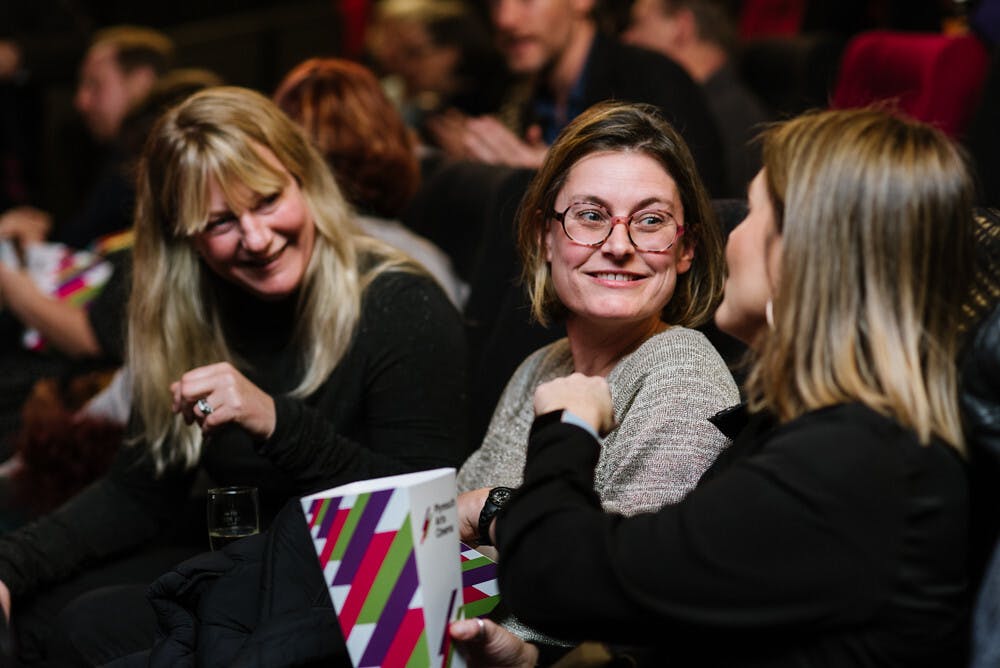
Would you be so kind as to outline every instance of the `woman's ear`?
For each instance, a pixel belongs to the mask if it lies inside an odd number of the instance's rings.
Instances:
[[[683,241],[678,249],[675,265],[675,270],[678,275],[685,273],[691,268],[695,254],[695,249],[696,243],[692,241],[691,242]]]
[[[552,251],[555,240],[552,231],[552,225],[545,225],[545,220],[540,211],[536,211],[535,218],[539,236],[539,243],[544,244],[545,250],[545,260],[551,264],[552,259]]]

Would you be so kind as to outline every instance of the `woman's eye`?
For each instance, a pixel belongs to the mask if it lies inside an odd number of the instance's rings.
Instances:
[[[205,227],[205,231],[211,234],[218,234],[226,232],[236,224],[236,218],[232,216],[227,216],[209,220]]]
[[[584,210],[577,212],[576,217],[582,221],[590,223],[600,223],[604,221],[605,217],[601,211],[590,209],[588,210]]]
[[[644,213],[637,216],[633,219],[634,223],[640,226],[658,226],[663,225],[666,221],[666,216],[656,213]]]
[[[282,194],[280,191],[263,197],[258,201],[256,208],[258,210],[266,210],[276,205]]]

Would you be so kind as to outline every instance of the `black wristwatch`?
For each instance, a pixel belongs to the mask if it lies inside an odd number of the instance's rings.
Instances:
[[[492,545],[489,532],[490,526],[494,518],[501,508],[506,504],[514,490],[511,488],[502,486],[491,489],[488,495],[480,514],[478,524],[478,544],[488,546]]]

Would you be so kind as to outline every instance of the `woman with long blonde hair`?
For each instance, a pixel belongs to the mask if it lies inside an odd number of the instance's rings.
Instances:
[[[604,513],[590,490],[598,447],[593,435],[611,425],[611,406],[604,380],[575,375],[540,386],[535,395],[535,421],[522,485],[491,527],[501,551],[501,597],[522,620],[559,637],[640,645],[651,666],[963,666],[967,613],[968,486],[957,401],[956,360],[973,258],[972,184],[959,148],[933,128],[873,109],[811,113],[770,129],[763,137],[763,168],[749,188],[750,213],[727,241],[729,276],[715,322],[756,350],[744,409],[718,417],[717,423],[736,440],[681,503],[631,519]],[[453,634],[481,665],[537,665],[538,651],[488,622],[455,624]]]
[[[195,474],[203,470],[215,485],[253,485],[259,487],[263,527],[287,499],[344,482],[460,463],[464,454],[461,436],[464,346],[459,316],[434,281],[393,249],[354,231],[351,212],[321,156],[292,121],[258,92],[224,86],[199,93],[167,112],[151,133],[140,168],[135,226],[134,283],[129,312],[128,363],[133,375],[133,410],[127,443],[108,476],[38,524],[0,539],[0,594],[24,596],[37,590],[77,586],[65,578],[96,562],[112,573],[108,580],[88,580],[88,586],[115,583],[114,558],[185,527],[197,539],[187,554],[205,550],[205,525],[186,526],[184,509]],[[174,552],[169,559],[151,559],[132,581],[145,584],[180,558]],[[117,606],[117,612],[138,632],[135,648],[149,646],[152,630]],[[138,608],[148,608],[140,590]]]

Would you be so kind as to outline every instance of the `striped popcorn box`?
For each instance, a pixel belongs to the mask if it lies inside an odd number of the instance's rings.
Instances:
[[[474,548],[464,543],[460,543],[460,548],[463,590],[463,607],[462,618],[468,618],[485,616],[493,610],[499,602],[499,594],[497,578],[497,563]]]
[[[300,499],[352,662],[355,667],[464,667],[464,662],[451,645],[447,631],[449,622],[458,618],[463,604],[463,591],[456,506],[455,470],[450,468],[356,482]]]

